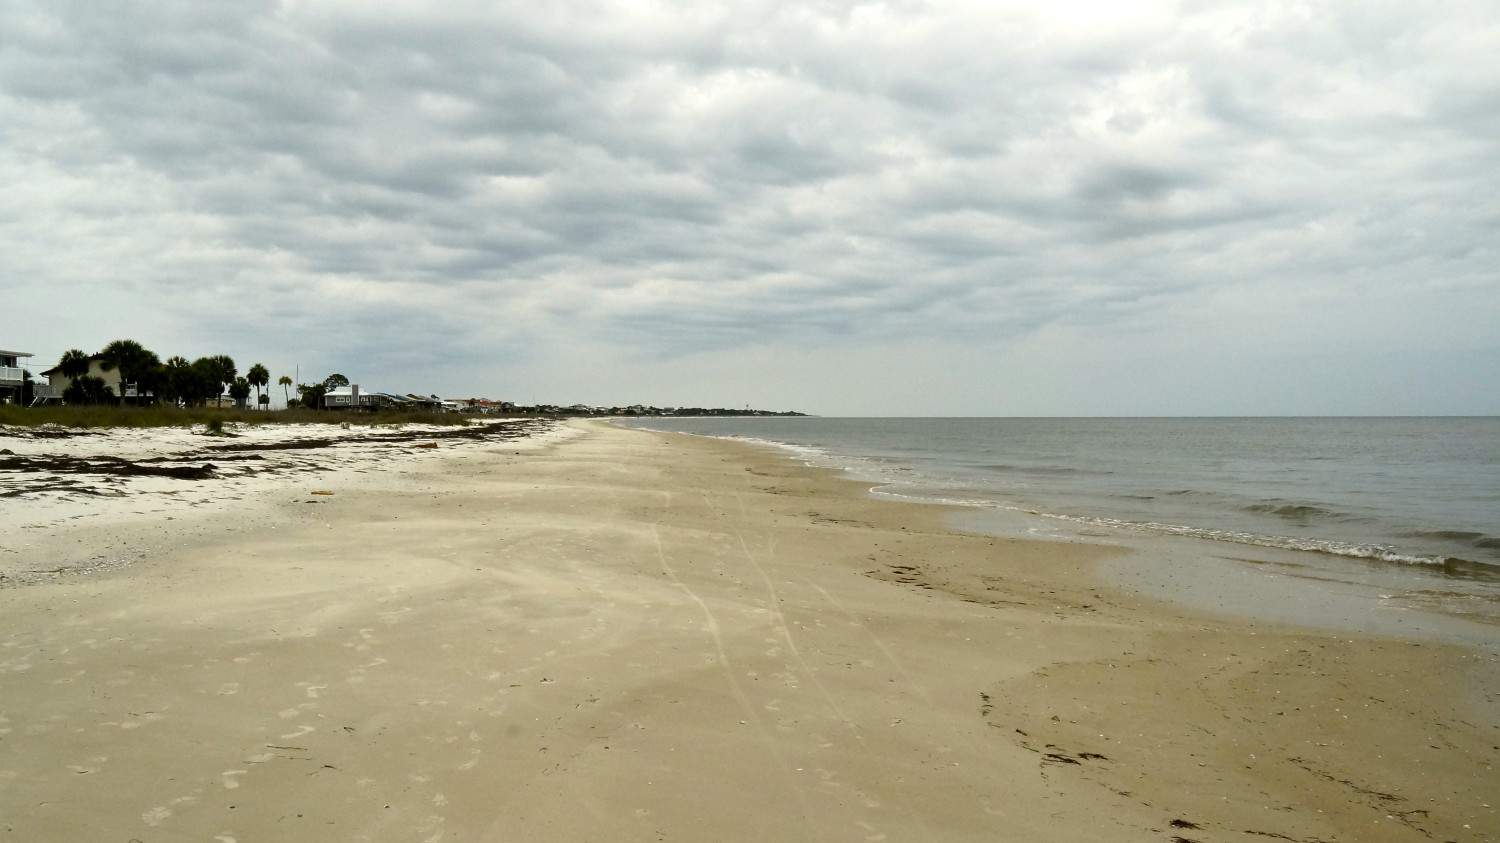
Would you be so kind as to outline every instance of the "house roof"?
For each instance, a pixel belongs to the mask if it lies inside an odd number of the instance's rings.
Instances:
[[[35,355],[28,352],[15,351],[0,349],[0,356],[15,357],[31,357]]]
[[[400,395],[377,391],[361,389],[360,394],[361,401],[375,397],[380,397],[393,402],[404,403],[410,403],[412,399]],[[352,388],[348,386],[340,386],[327,391],[324,397],[336,397],[349,398],[352,394]]]
[[[57,372],[61,367],[55,364],[54,366],[40,373],[40,376],[45,377]],[[95,353],[88,356],[88,359],[91,363],[95,361],[100,361],[104,359],[102,354]],[[8,352],[0,352],[1,353],[10,353]],[[26,355],[30,356],[34,355]]]

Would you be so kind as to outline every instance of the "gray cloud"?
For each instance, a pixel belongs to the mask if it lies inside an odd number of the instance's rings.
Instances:
[[[815,401],[820,382],[841,381],[825,411],[884,411],[880,378],[894,350],[958,341],[987,361],[1029,359],[1040,339],[1083,329],[1116,349],[1161,349],[1164,337],[1203,334],[1194,355],[1240,368],[1260,355],[1272,369],[1290,345],[1329,359],[1375,361],[1402,347],[1460,361],[1500,348],[1499,191],[1500,17],[1486,3],[1347,5],[1061,3],[771,2],[643,6],[629,12],[594,4],[132,3],[0,2],[0,278],[14,306],[0,322],[5,333],[48,354],[130,333],[163,350],[228,351],[287,367],[357,369],[380,387],[529,392],[579,400],[711,401],[719,384],[736,384],[723,403]],[[848,374],[809,368],[750,377],[705,372],[736,360],[783,360],[815,348],[873,385],[851,392]],[[927,399],[956,412],[1026,411],[966,390]],[[1058,377],[1093,383],[1092,363],[1068,350]],[[630,364],[603,381],[587,371],[601,350]],[[1164,378],[1146,387],[1174,407],[1192,390]],[[1500,410],[1456,392],[1437,410]],[[1267,412],[1311,407],[1301,389]],[[1038,406],[1056,409],[1031,381],[1017,381]],[[1080,397],[1065,412],[1111,412]],[[46,324],[20,317],[22,306],[53,314]]]

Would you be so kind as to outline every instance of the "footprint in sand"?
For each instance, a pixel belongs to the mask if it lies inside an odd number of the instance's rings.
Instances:
[[[234,695],[238,693],[240,689],[240,683],[233,682],[222,684],[217,691],[217,695]]]
[[[225,789],[235,789],[239,787],[240,783],[237,778],[244,775],[249,771],[243,770],[228,770],[221,773],[221,778],[222,784]]]
[[[316,731],[316,727],[305,725],[300,725],[297,731],[281,735],[280,738],[284,740],[295,739]]]
[[[127,730],[133,730],[147,724],[164,719],[165,715],[158,712],[146,712],[141,714],[131,713],[131,716],[138,719],[112,724],[107,723],[102,725],[117,725],[120,729]]]
[[[101,768],[103,764],[109,760],[109,756],[103,755],[97,755],[89,758],[86,764],[82,765],[70,765],[66,768],[78,775],[88,774],[96,772]]]
[[[352,642],[346,645],[360,652],[368,651],[373,643],[378,643],[378,640],[374,634],[374,628],[363,628],[358,631],[360,639],[358,642]]]
[[[408,605],[397,609],[380,613],[379,617],[384,624],[391,625],[398,623],[402,620],[404,615],[413,611]]]
[[[443,815],[429,815],[424,823],[417,828],[418,833],[424,833],[433,832],[428,836],[423,839],[423,843],[438,843],[444,838],[445,834],[441,827],[445,823],[446,819]]]
[[[305,711],[318,709],[318,704],[313,702],[305,702],[278,712],[278,716],[282,719],[291,719],[299,716]]]

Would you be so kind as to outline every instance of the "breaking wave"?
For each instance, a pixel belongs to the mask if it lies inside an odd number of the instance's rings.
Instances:
[[[1404,552],[1390,545],[1277,535],[1199,527],[1178,524],[1048,512],[987,498],[947,497],[937,494],[912,494],[893,491],[897,483],[905,484],[906,480],[893,475],[886,459],[836,455],[824,449],[746,436],[689,433],[696,436],[730,440],[769,447],[786,452],[806,465],[840,469],[877,483],[870,491],[882,497],[954,506],[1003,510],[1096,527],[1295,551],[1309,552],[1392,564],[1418,566],[1459,578],[1500,582],[1500,565],[1452,556]],[[1356,516],[1313,505],[1273,500],[1244,507],[1250,511],[1298,521],[1317,519],[1348,520]],[[1427,531],[1410,533],[1410,537],[1465,541],[1477,548],[1500,548],[1500,538],[1462,531]],[[1206,494],[1192,488],[1164,492],[1169,496]]]
[[[1245,511],[1263,514],[1267,514],[1291,520],[1305,521],[1317,518],[1326,519],[1347,519],[1349,515],[1319,506],[1308,504],[1287,503],[1276,501],[1269,501],[1244,507]]]
[[[1046,476],[1090,475],[1098,476],[1111,474],[1113,472],[1092,470],[1062,466],[1033,466],[1002,464],[978,466],[983,470],[999,473],[1013,473]]]
[[[996,509],[1090,526],[1277,549],[1325,554],[1392,564],[1418,566],[1459,578],[1500,582],[1500,565],[1446,555],[1426,555],[1401,551],[1388,545],[1355,543],[1328,539],[1306,538],[1207,528],[1150,521],[1140,521],[1049,512],[983,499],[904,494],[877,487],[871,490],[883,497],[954,506]]]
[[[1356,543],[1325,539],[1295,537],[1230,530],[1223,530],[1157,522],[1047,512],[1031,508],[969,498],[951,498],[905,495],[883,490],[875,490],[884,496],[957,506],[998,509],[1090,526],[1286,550],[1309,552],[1395,564],[1421,566],[1461,578],[1500,581],[1500,565],[1451,556],[1408,553],[1387,545]]]
[[[1447,530],[1416,530],[1403,534],[1411,538],[1432,539],[1467,544],[1476,548],[1489,550],[1500,549],[1500,538],[1494,537],[1481,532],[1473,531]]]

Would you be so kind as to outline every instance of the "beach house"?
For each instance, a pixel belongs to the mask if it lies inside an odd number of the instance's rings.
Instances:
[[[428,399],[418,399],[404,395],[374,391],[362,391],[358,384],[347,386],[340,386],[329,390],[324,394],[323,405],[326,410],[361,410],[365,411],[388,410],[407,411],[419,409],[432,409]]]
[[[21,364],[24,359],[32,357],[31,353],[16,351],[0,350],[0,401],[8,403],[21,403],[25,374]]]
[[[451,402],[460,405],[460,412],[480,414],[499,414],[505,411],[507,402],[499,402],[484,398],[469,398],[467,399],[456,399]]]
[[[104,368],[104,357],[96,354],[89,357],[89,370],[86,375],[101,379],[114,396],[121,398],[136,398],[137,388],[134,383],[125,383],[122,388],[120,370],[116,367]],[[41,372],[41,376],[48,379],[49,390],[51,395],[60,397],[72,383],[72,379],[62,373],[59,367],[55,366]],[[149,390],[145,395],[152,396]]]

